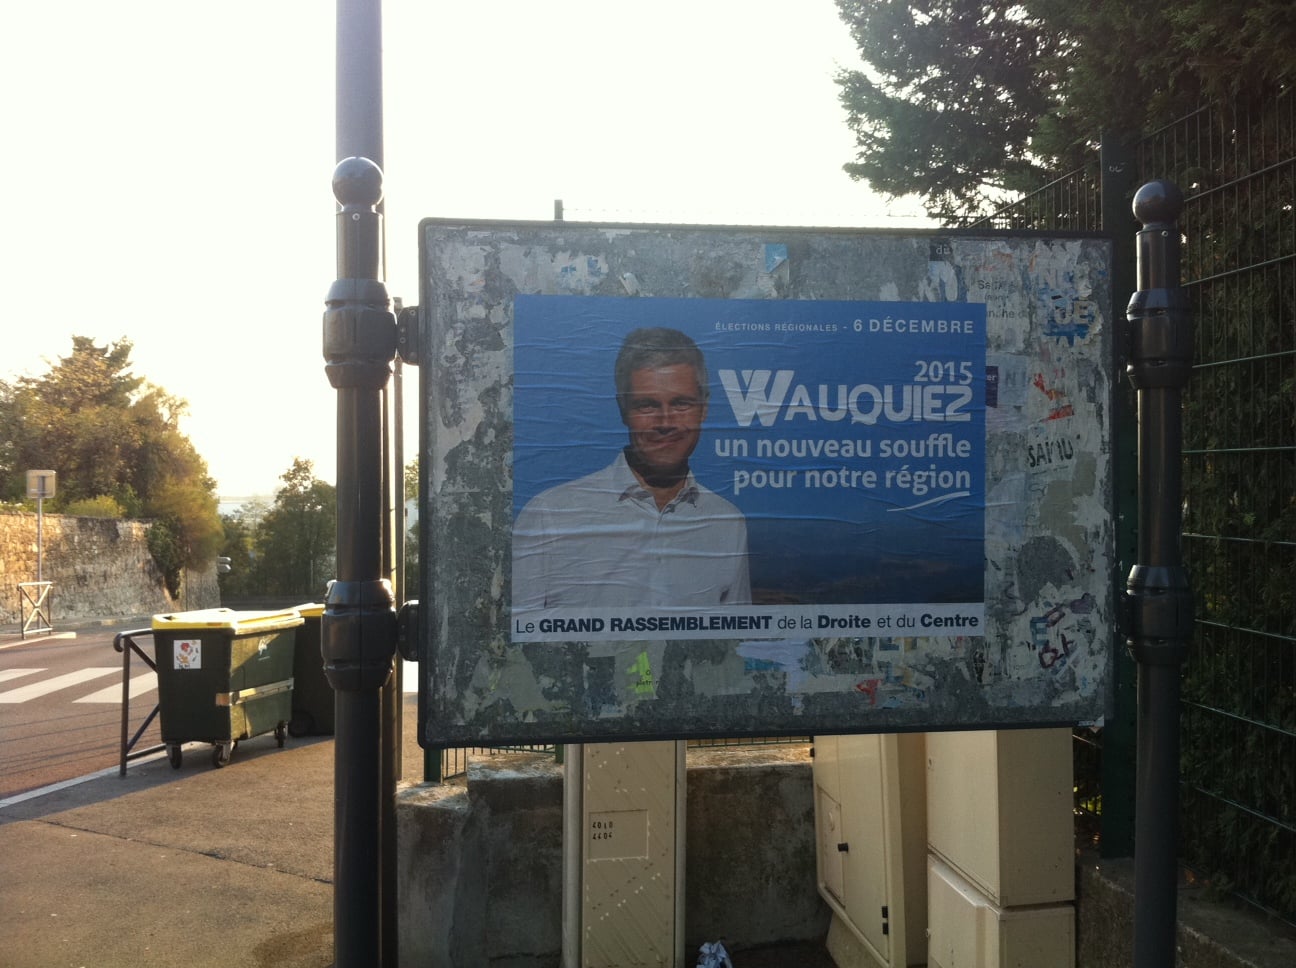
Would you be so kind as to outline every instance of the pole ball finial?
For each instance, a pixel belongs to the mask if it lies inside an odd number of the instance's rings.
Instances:
[[[342,160],[335,168],[332,181],[333,192],[338,203],[344,207],[376,207],[383,197],[382,172],[377,164],[366,158],[353,156]]]
[[[1182,210],[1184,201],[1182,192],[1174,183],[1167,180],[1158,179],[1147,183],[1140,187],[1134,197],[1132,208],[1136,219],[1145,226],[1156,224],[1170,224],[1175,222]]]

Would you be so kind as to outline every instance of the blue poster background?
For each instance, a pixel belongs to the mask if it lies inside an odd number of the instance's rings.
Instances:
[[[734,503],[747,516],[753,603],[849,604],[984,601],[985,409],[985,306],[973,303],[682,299],[521,295],[514,302],[514,516],[540,491],[606,467],[628,440],[616,406],[613,366],[623,336],[637,327],[668,326],[691,335],[707,359],[710,404],[700,443],[689,463],[700,482]]]

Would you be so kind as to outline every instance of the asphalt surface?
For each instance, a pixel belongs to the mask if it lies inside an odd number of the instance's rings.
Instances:
[[[0,633],[0,802],[29,790],[103,770],[119,763],[122,722],[122,655],[112,648],[114,632],[106,629],[84,629],[13,642]],[[128,728],[131,735],[140,729],[157,701],[157,677],[143,661],[132,655],[132,698]],[[160,743],[156,718],[141,735],[140,750]]]
[[[332,963],[333,743],[322,739],[293,740],[281,751],[271,735],[243,741],[227,767],[217,771],[206,756],[193,756],[175,771],[164,757],[131,765],[124,779],[116,771],[25,799],[13,798],[0,808],[0,853],[5,859],[0,885],[0,932],[5,938],[3,962],[9,968],[216,965],[235,959],[243,964],[322,968]]]
[[[0,964],[7,968],[198,968],[236,963],[255,968],[326,968],[333,964],[334,744],[331,737],[289,737],[282,750],[269,732],[240,742],[227,766],[214,768],[208,744],[186,744],[181,768],[173,770],[164,753],[131,761],[124,778],[115,767],[0,799]],[[800,946],[733,953],[734,968],[833,968],[821,946]],[[409,692],[403,698],[403,778],[410,783],[423,779],[423,756],[417,741],[417,697]],[[0,646],[18,638],[0,632]]]
[[[289,968],[325,968],[333,963],[333,743],[331,737],[289,737],[282,750],[270,732],[240,742],[226,767],[214,769],[209,744],[186,744],[181,768],[173,769],[164,754],[132,761],[124,778],[116,767],[0,799],[0,935],[4,968],[196,966],[240,964]],[[405,778],[416,781],[422,778],[422,755],[416,741],[416,696],[404,697]],[[18,636],[0,634],[0,644],[11,644]]]

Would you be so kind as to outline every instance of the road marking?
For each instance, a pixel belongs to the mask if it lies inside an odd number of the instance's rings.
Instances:
[[[18,804],[50,794],[90,781],[120,773],[120,766],[113,766],[82,776],[58,782],[4,799],[0,799],[0,810]],[[141,758],[133,762],[140,764],[147,764],[161,759],[165,756],[165,752],[158,752]]]
[[[98,678],[120,672],[119,666],[84,669],[58,676],[36,683],[9,690],[0,694],[0,704],[11,704],[24,702]]]
[[[73,701],[77,703],[93,703],[120,704],[122,697],[122,689],[119,683]],[[133,699],[158,687],[156,672],[149,672],[133,677],[130,682],[130,698]]]
[[[0,670],[0,683],[24,676],[46,671],[44,668],[36,668],[32,669],[16,668],[18,669]]]
[[[74,639],[78,636],[76,632],[66,632],[46,635],[43,634],[38,636],[21,638],[6,642],[0,642],[0,650],[38,644],[44,641],[58,639]]]

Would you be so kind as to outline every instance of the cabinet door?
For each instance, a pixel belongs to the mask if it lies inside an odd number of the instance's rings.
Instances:
[[[924,739],[923,734],[815,737],[814,778],[820,892],[835,914],[829,936],[829,949],[838,964],[855,966],[869,964],[899,968],[926,963],[926,852]]]
[[[677,833],[682,844],[683,830],[677,830],[677,799],[680,795],[682,753],[674,741],[624,744],[585,744],[582,808],[583,825],[582,964],[588,968],[647,966],[669,968],[675,964],[679,924],[677,904]]]
[[[888,829],[884,795],[886,785],[882,745],[886,737],[869,735],[840,737],[838,749],[843,841],[848,847],[842,854],[844,899],[843,907],[848,919],[884,964],[890,964],[889,910],[887,857],[889,839],[897,833]]]
[[[816,805],[817,858],[821,893],[825,890],[839,906],[845,903],[843,850],[844,846],[840,805],[823,787],[815,786]]]

